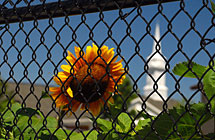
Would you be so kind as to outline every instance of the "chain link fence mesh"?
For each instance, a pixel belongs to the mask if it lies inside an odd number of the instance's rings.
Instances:
[[[19,139],[23,139],[26,137],[25,133],[29,128],[35,134],[33,139],[40,139],[39,133],[43,128],[48,130],[52,137],[47,137],[47,139],[54,139],[54,136],[60,128],[67,134],[67,140],[74,132],[80,132],[86,140],[92,131],[99,129],[95,120],[99,118],[94,116],[88,104],[92,99],[88,97],[82,102],[86,103],[82,111],[73,112],[71,107],[67,110],[61,110],[55,106],[57,99],[44,97],[50,95],[50,87],[55,87],[56,85],[53,78],[61,71],[61,65],[65,65],[68,54],[68,50],[75,55],[74,46],[78,46],[80,49],[78,61],[85,58],[83,54],[89,45],[93,43],[99,48],[97,58],[101,58],[103,61],[108,60],[102,57],[102,46],[106,45],[110,48],[114,48],[115,54],[111,61],[116,57],[118,57],[117,61],[122,60],[124,71],[119,79],[126,75],[130,80],[130,89],[126,97],[123,97],[118,88],[118,84],[120,80],[114,82],[114,94],[118,94],[121,105],[120,112],[115,116],[111,114],[108,105],[107,105],[111,97],[103,98],[104,107],[98,116],[105,118],[104,114],[113,120],[112,130],[116,130],[117,117],[122,112],[126,112],[133,122],[129,131],[134,131],[138,139],[147,139],[151,133],[156,133],[155,139],[168,139],[174,134],[178,135],[178,139],[192,139],[194,135],[199,134],[200,138],[205,139],[205,137],[198,131],[202,129],[199,123],[208,113],[214,117],[214,115],[210,109],[212,101],[215,96],[209,98],[204,94],[202,82],[204,75],[191,80],[184,78],[185,74],[181,76],[176,76],[172,71],[173,67],[178,63],[184,61],[190,62],[188,70],[193,71],[191,64],[194,61],[203,65],[207,65],[213,62],[215,55],[215,40],[214,36],[215,18],[214,14],[210,7],[210,1],[206,0],[201,0],[191,2],[182,0],[100,0],[28,0],[2,0],[0,4],[0,56],[1,88],[0,97],[1,105],[6,100],[5,108],[1,110],[0,117],[0,126],[4,122],[8,111],[13,119],[13,124],[11,128],[20,133]],[[135,132],[135,123],[144,112],[149,118],[150,114],[161,116],[165,111],[174,124],[168,136],[164,138],[159,133],[154,126],[157,120],[155,119],[150,127],[150,132],[143,135]],[[195,122],[195,132],[188,138],[184,138],[179,132],[177,123],[188,113]],[[155,79],[150,71],[150,61],[158,55],[165,62],[164,69]],[[202,112],[201,118],[194,118],[190,104],[201,101],[208,105],[208,110]],[[17,102],[31,114],[26,115],[26,122],[22,122],[18,121],[19,117],[13,110],[13,104]],[[168,109],[179,104],[183,104],[186,107],[176,121],[168,110]],[[159,90],[159,83],[165,75],[168,89],[168,96],[164,98]],[[31,107],[40,112],[39,116],[45,118],[38,130],[33,122],[35,112],[30,110]],[[147,77],[153,81],[152,92],[145,97],[143,87],[145,86]],[[49,116],[54,117],[58,119],[58,127],[52,131],[47,129],[51,124],[47,121]],[[139,102],[139,112],[132,116],[130,110],[131,105],[135,106]],[[154,33],[156,24],[160,25],[161,34],[158,40]],[[105,88],[105,85],[96,84],[98,95],[94,95],[100,97],[102,92],[99,88]],[[87,73],[92,77],[91,73],[93,68],[93,64],[89,62]],[[6,134],[3,139],[10,139],[10,130],[5,130]],[[158,101],[151,98],[156,93],[160,99]],[[26,123],[28,127],[20,128],[20,123]],[[107,75],[111,77],[110,70],[105,68]],[[120,138],[125,140],[129,133],[128,132]],[[154,52],[151,54],[153,43],[155,42]],[[71,98],[67,97],[69,104],[72,104]],[[77,95],[79,100],[85,95]],[[209,69],[213,69],[214,64],[211,64]],[[130,101],[131,96],[137,98]],[[152,104],[152,108],[146,107]],[[102,139],[108,139],[107,135]],[[88,119],[93,117],[94,121]],[[89,130],[87,134],[83,131]],[[82,81],[87,77],[82,77]],[[90,90],[91,86],[89,86],[87,90]],[[193,90],[189,90],[190,86]],[[3,133],[3,128],[0,132]],[[208,128],[206,125],[204,129]],[[108,67],[110,66],[105,62]]]

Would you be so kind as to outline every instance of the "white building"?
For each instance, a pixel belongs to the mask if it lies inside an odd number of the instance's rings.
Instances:
[[[160,29],[158,24],[156,24],[155,33],[154,37],[155,39],[152,49],[152,53],[147,57],[148,64],[147,64],[149,68],[148,71],[149,75],[147,75],[146,84],[143,89],[144,95],[145,96],[151,96],[148,98],[158,101],[162,101],[167,99],[168,89],[166,85],[165,64],[166,66],[165,58],[162,53],[161,49],[160,34]]]
[[[148,73],[147,77],[146,78],[146,84],[143,88],[143,95],[142,99],[138,98],[134,99],[131,103],[131,108],[130,106],[129,110],[133,110],[140,111],[144,109],[146,111],[150,114],[152,115],[156,115],[160,113],[163,109],[163,104],[166,99],[167,99],[168,95],[168,89],[166,85],[165,66],[166,65],[165,58],[162,53],[161,49],[160,32],[160,28],[158,24],[156,24],[155,32],[154,37],[155,38],[154,43],[152,49],[152,53],[147,57]],[[168,102],[169,106],[167,107],[172,107],[175,101],[170,101]]]

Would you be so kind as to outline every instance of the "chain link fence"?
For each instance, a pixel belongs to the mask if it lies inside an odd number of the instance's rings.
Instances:
[[[151,140],[172,139],[202,139],[206,140],[215,138],[214,132],[215,100],[214,70],[215,44],[215,16],[212,2],[208,0],[195,0],[191,1],[179,0],[58,0],[2,0],[0,4],[0,85],[1,89],[0,96],[0,139],[109,139],[147,139]]]

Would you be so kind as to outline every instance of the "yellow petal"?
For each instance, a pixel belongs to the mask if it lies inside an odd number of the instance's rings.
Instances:
[[[77,59],[78,62],[79,60],[79,63],[81,66],[85,64],[85,63],[83,59],[83,58],[86,59],[84,58],[86,57],[84,53],[82,57],[81,58],[80,53],[81,49],[79,47],[75,47],[75,52]]]
[[[91,52],[93,52],[90,50],[92,50],[91,46],[87,46],[86,51],[86,59],[89,64],[91,61],[92,60],[90,60],[93,55]]]
[[[103,52],[102,53],[101,57],[107,62],[105,63],[109,63],[111,59],[112,59],[114,55],[114,50],[113,52],[114,48],[109,49],[111,50],[106,50]]]
[[[67,97],[62,93],[60,88],[58,88],[58,91],[56,87],[56,89],[52,88],[55,90],[57,90],[57,91],[52,94],[51,95],[51,96],[54,100],[56,104],[57,107],[63,106],[69,103],[69,101]]]
[[[80,59],[80,55],[81,51],[80,47],[75,47],[75,52],[77,60],[79,57]],[[84,56],[84,55],[83,54],[83,56]]]
[[[108,47],[104,45],[101,47],[102,55],[106,55],[107,51],[108,51]]]
[[[61,65],[61,69],[67,72],[68,73],[70,73],[71,67],[70,65]]]
[[[60,86],[64,83],[59,77],[55,76],[54,75],[53,80],[58,84],[56,85],[60,85]]]
[[[59,92],[61,90],[60,87],[50,87],[49,90],[51,92]]]
[[[73,58],[75,60],[76,60],[75,56],[69,51],[67,51],[68,55],[69,56]]]
[[[66,72],[58,72],[57,76],[54,76],[53,80],[59,85],[62,85],[68,78],[70,74]]]
[[[69,95],[71,97],[73,97],[73,92],[69,86],[67,89],[68,96]]]
[[[113,65],[111,69],[113,70],[117,70],[122,69],[123,70],[125,69],[121,67],[123,67],[122,63],[117,63],[119,64]]]
[[[113,65],[114,63],[118,58],[118,55],[116,56],[115,56],[111,62]]]

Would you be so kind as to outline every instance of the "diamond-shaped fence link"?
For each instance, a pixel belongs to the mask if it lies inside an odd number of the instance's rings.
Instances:
[[[215,25],[215,13],[209,0],[87,0],[2,0],[0,4],[0,83],[1,90],[0,95],[0,139],[137,139],[159,140],[164,139],[215,139],[214,129],[215,97],[214,89]]]

